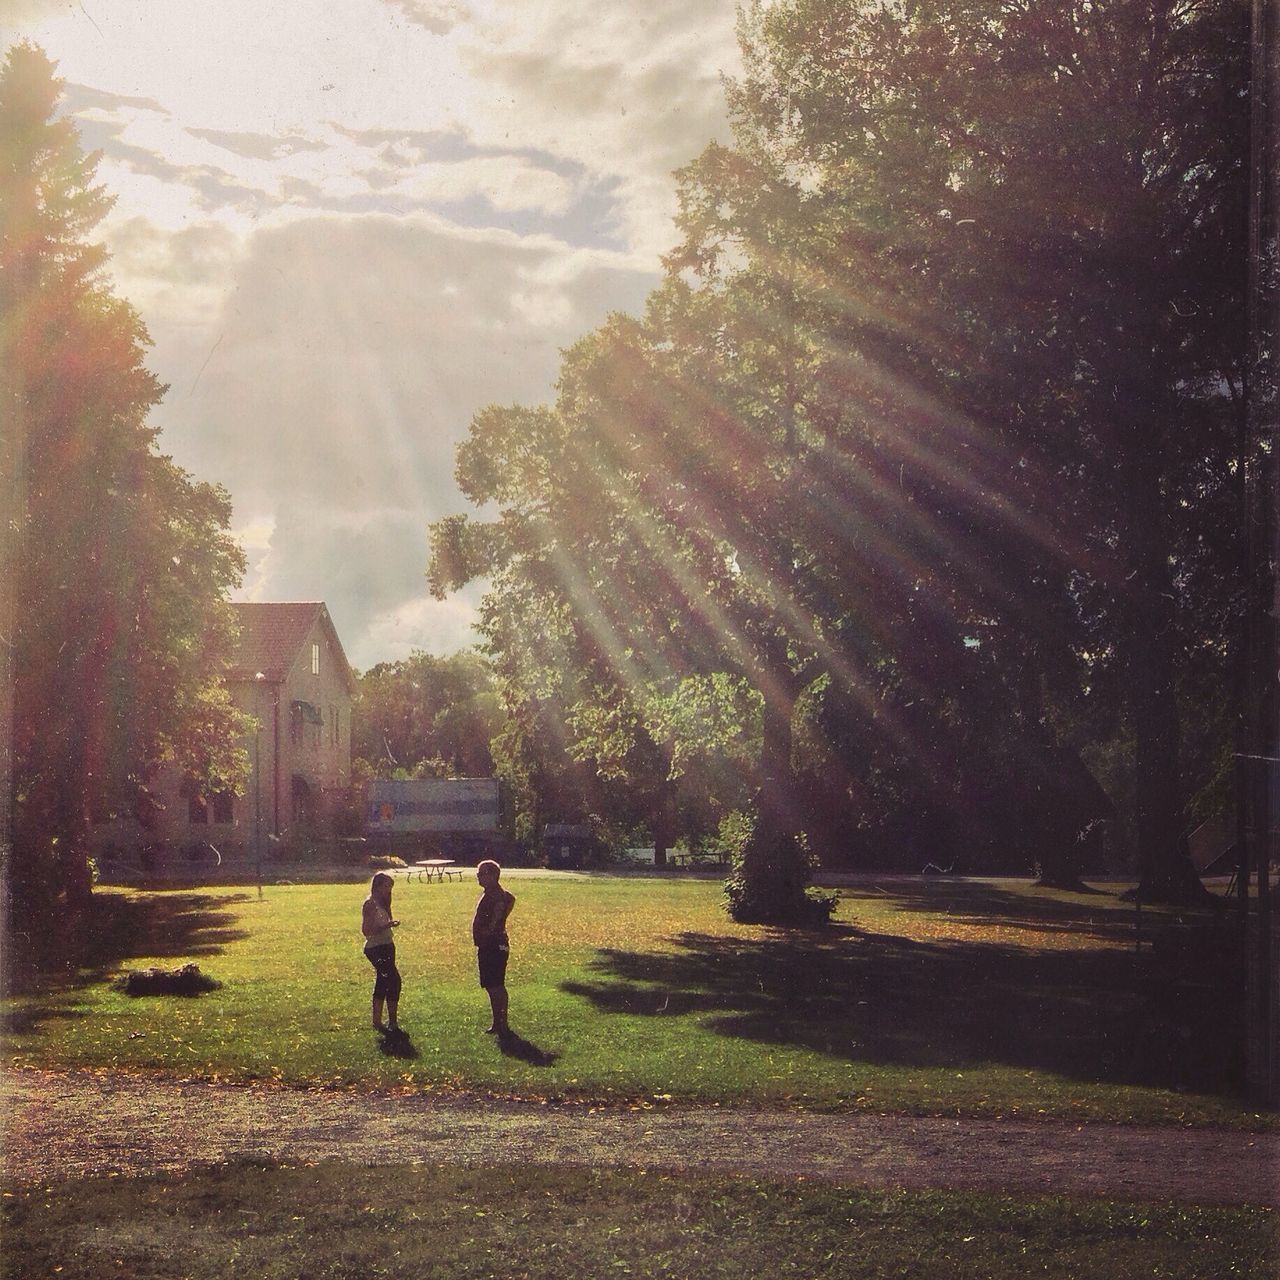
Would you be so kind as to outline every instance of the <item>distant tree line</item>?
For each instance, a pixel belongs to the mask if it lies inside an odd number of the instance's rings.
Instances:
[[[1074,884],[1090,831],[1110,816],[1127,825],[1146,897],[1182,901],[1202,892],[1185,839],[1196,814],[1224,798],[1237,697],[1241,480],[1244,470],[1249,8],[1242,0],[1009,0],[1005,3],[785,0],[747,5],[740,23],[745,72],[728,90],[734,135],[679,173],[678,242],[642,316],[616,315],[565,353],[554,404],[484,409],[457,454],[461,489],[495,518],[450,517],[434,524],[431,580],[438,595],[485,578],[482,631],[506,710],[502,752],[531,812],[546,801],[550,769],[590,806],[594,786],[625,775],[654,829],[678,819],[683,799],[748,786],[752,824],[728,890],[739,919],[797,921],[822,914],[804,887],[813,848],[864,857],[1039,866],[1047,882]]]
[[[464,651],[444,658],[417,651],[405,660],[379,663],[359,675],[352,711],[352,745],[353,773],[357,779],[431,777],[455,778],[492,776],[494,766],[489,744],[502,724],[497,692],[488,663],[478,654]]]

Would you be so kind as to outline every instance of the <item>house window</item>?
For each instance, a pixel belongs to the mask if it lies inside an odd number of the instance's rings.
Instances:
[[[197,793],[189,796],[188,801],[188,821],[190,825],[206,825],[209,821],[209,811],[207,802],[203,796]]]
[[[231,824],[234,820],[234,811],[233,794],[228,791],[222,791],[214,794],[212,798],[212,819],[214,823]]]
[[[313,750],[318,749],[323,745],[324,725],[324,715],[320,707],[302,700],[295,700],[291,705],[290,719],[292,743],[296,746],[304,746]]]
[[[311,648],[311,673],[317,677],[320,673],[320,647],[318,643],[312,643]]]

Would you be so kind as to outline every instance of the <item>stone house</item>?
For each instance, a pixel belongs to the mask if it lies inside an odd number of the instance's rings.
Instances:
[[[226,679],[233,702],[256,723],[243,742],[251,767],[244,795],[205,795],[173,771],[166,771],[153,785],[163,807],[146,830],[133,820],[118,820],[95,827],[94,842],[99,855],[147,850],[168,860],[213,858],[210,847],[224,860],[251,859],[294,837],[305,840],[323,832],[337,805],[345,800],[350,779],[351,710],[355,679],[327,609],[323,602],[234,604],[241,631]]]

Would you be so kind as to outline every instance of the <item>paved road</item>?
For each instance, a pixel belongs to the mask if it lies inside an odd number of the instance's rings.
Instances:
[[[806,1177],[852,1185],[982,1189],[1211,1204],[1280,1205],[1280,1135],[1221,1130],[1104,1126],[714,1108],[593,1109],[575,1105],[499,1102],[433,1095],[319,1091],[222,1085],[113,1074],[6,1071],[0,1078],[6,1179],[23,1183],[69,1176],[175,1170],[231,1159],[328,1160],[381,1164],[409,1162],[604,1165],[734,1172],[783,1178]]]

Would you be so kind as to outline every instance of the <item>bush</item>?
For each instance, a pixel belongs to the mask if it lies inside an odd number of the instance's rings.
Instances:
[[[189,963],[176,969],[168,970],[158,967],[127,972],[115,981],[114,987],[133,997],[151,995],[173,995],[192,997],[220,988],[220,982],[202,973],[197,964]]]
[[[728,829],[721,823],[721,835],[731,859],[731,871],[723,887],[730,916],[740,923],[752,923],[799,927],[818,927],[828,923],[839,899],[837,894],[808,886],[809,858],[802,836],[779,830],[772,825],[738,813]]]

